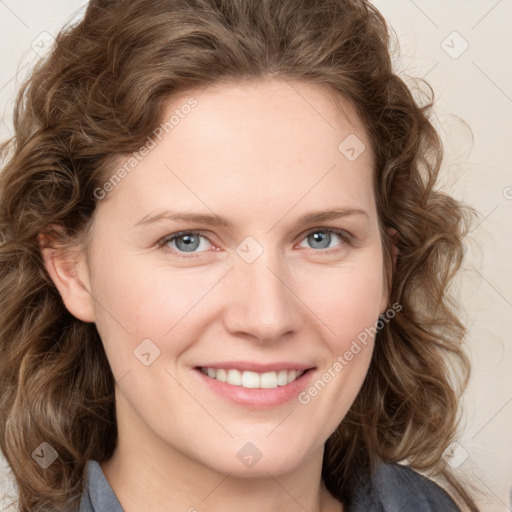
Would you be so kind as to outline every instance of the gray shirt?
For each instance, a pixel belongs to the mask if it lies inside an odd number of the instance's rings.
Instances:
[[[346,512],[461,512],[449,495],[436,483],[405,466],[394,464],[381,463],[376,469],[371,482],[361,486],[356,492],[356,498],[353,503]],[[117,498],[96,461],[88,461],[86,486],[80,504],[79,512],[124,512]]]

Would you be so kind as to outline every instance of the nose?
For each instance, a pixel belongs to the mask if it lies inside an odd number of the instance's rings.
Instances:
[[[284,261],[279,262],[274,258],[270,258],[265,251],[255,262],[248,263],[239,257],[235,263],[233,270],[229,273],[227,287],[227,304],[224,313],[224,321],[226,329],[234,336],[244,336],[263,343],[275,342],[299,330],[302,322],[303,315],[299,309],[304,306],[300,299],[294,292],[291,274]]]

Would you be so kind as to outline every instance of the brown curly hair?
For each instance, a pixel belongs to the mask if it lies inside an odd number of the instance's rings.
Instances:
[[[115,0],[91,1],[82,21],[61,30],[51,55],[39,62],[19,92],[14,113],[15,136],[0,147],[6,160],[0,175],[0,384],[0,444],[18,484],[20,512],[78,508],[87,460],[105,461],[112,456],[117,437],[114,397],[114,380],[96,327],[69,314],[45,267],[37,235],[48,232],[56,245],[84,247],[97,201],[94,191],[104,184],[113,158],[137,151],[160,123],[165,104],[173,94],[219,82],[270,78],[298,80],[322,85],[336,97],[348,100],[356,109],[368,133],[374,156],[374,184],[386,259],[390,303],[399,303],[403,310],[378,332],[373,357],[364,384],[348,414],[326,442],[322,476],[331,494],[349,504],[355,468],[371,469],[376,460],[403,461],[433,476],[443,474],[463,502],[476,511],[473,500],[447,469],[441,454],[454,438],[458,420],[458,400],[468,380],[469,366],[462,343],[465,332],[446,290],[460,264],[469,216],[460,203],[435,188],[442,157],[441,140],[428,118],[433,104],[433,92],[429,87],[422,105],[392,69],[389,30],[381,14],[365,0]],[[43,471],[30,456],[43,439],[60,455],[51,466]],[[393,240],[399,249],[395,265],[391,254]],[[392,228],[399,234],[391,241]]]

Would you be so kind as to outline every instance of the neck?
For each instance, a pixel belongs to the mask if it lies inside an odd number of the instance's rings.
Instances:
[[[162,472],[155,466],[138,463],[131,465],[124,463],[115,454],[111,459],[101,465],[104,473],[120,502],[125,512],[134,512],[142,510],[151,510],[155,512],[166,512],[170,510],[181,510],[189,512],[198,512],[205,509],[211,512],[239,512],[241,508],[246,512],[260,512],[264,510],[275,512],[295,512],[300,509],[315,512],[343,512],[343,505],[333,497],[322,484],[301,487],[295,479],[288,475],[270,476],[266,478],[239,478],[228,475],[211,472],[205,479],[205,472],[194,478],[188,478],[189,474],[180,467],[178,472],[169,471],[164,478]]]

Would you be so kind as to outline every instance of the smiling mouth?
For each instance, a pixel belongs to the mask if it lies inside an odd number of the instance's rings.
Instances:
[[[270,389],[285,386],[293,382],[310,370],[287,370],[273,371],[261,373],[250,371],[242,371],[235,369],[220,369],[204,367],[197,367],[201,372],[212,379],[230,384],[234,386],[239,386],[251,389]]]

